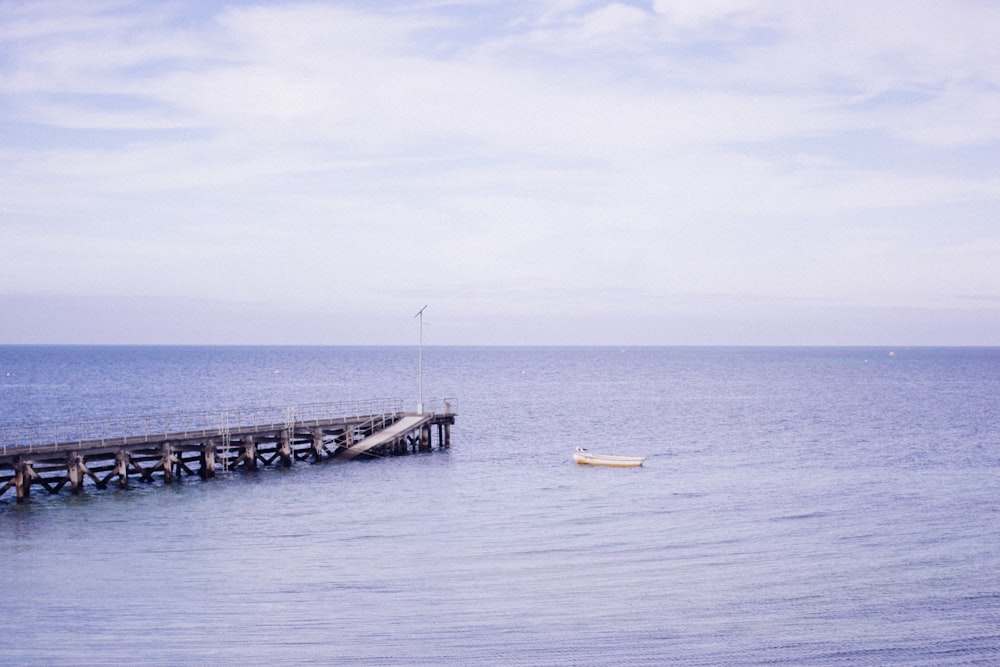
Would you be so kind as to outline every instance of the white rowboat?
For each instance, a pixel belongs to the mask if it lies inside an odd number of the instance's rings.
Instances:
[[[645,457],[620,456],[606,455],[592,453],[583,448],[576,448],[573,454],[574,459],[576,463],[581,464],[595,465],[617,467],[637,467],[643,464]]]

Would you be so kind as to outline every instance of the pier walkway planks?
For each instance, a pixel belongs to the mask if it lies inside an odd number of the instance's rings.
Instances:
[[[160,435],[108,435],[57,439],[33,438],[27,441],[23,433],[44,433],[39,427],[24,428],[14,439],[4,435],[0,454],[0,497],[13,488],[18,503],[29,497],[33,487],[40,486],[53,495],[68,485],[73,494],[81,492],[87,479],[103,490],[112,480],[125,489],[133,477],[145,482],[160,480],[167,485],[185,475],[196,475],[204,479],[241,467],[248,470],[271,464],[290,466],[294,461],[401,455],[411,452],[433,450],[436,438],[438,449],[450,448],[450,428],[456,418],[446,401],[443,412],[410,413],[402,411],[401,401],[377,412],[345,411],[346,416],[335,416],[325,404],[322,415],[306,417],[299,408],[286,408],[283,418],[268,418],[265,423],[232,423],[225,413],[219,427],[162,431]],[[301,406],[315,410],[318,406]],[[251,410],[242,414],[258,414]]]

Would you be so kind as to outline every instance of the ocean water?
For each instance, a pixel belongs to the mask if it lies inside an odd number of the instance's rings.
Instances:
[[[424,393],[429,406],[448,398],[457,416],[450,450],[368,461],[307,463],[163,484],[50,496],[40,489],[19,506],[10,491],[0,498],[0,557],[5,593],[0,609],[0,654],[5,664],[644,665],[1000,665],[1000,356],[999,349],[731,348],[424,348]],[[252,347],[0,347],[0,425],[390,397],[417,403],[417,348]],[[641,469],[603,469],[572,464],[572,448],[649,457]]]

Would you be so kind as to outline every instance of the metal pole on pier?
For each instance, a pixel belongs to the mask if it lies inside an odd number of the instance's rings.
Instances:
[[[419,414],[423,414],[423,393],[422,370],[422,343],[423,321],[423,316],[424,310],[429,306],[425,305],[418,312],[414,317],[419,319],[420,334],[419,335],[418,389],[419,390],[417,412]]]

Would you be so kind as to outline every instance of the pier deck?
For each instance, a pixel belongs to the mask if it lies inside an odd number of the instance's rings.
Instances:
[[[112,481],[125,488],[133,477],[147,483],[159,479],[167,485],[187,474],[207,479],[239,467],[253,471],[260,465],[292,465],[294,461],[398,455],[434,449],[434,431],[438,448],[450,448],[450,429],[455,417],[446,402],[443,412],[403,412],[402,401],[300,406],[276,413],[273,409],[215,413],[211,415],[188,415],[68,424],[23,426],[0,431],[0,497],[13,488],[18,503],[29,497],[33,486],[40,486],[53,495],[68,485],[73,494],[81,492],[88,478],[97,488],[106,488]],[[215,425],[208,425],[214,415]]]

